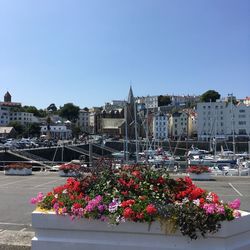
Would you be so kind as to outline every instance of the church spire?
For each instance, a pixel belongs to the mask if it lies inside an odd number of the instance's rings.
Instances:
[[[130,104],[132,104],[134,101],[134,97],[133,93],[132,86],[130,86],[128,97],[128,101],[126,101]]]

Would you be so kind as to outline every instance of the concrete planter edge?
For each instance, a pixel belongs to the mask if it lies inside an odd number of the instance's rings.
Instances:
[[[160,223],[156,222],[152,223],[150,230],[148,224],[144,223],[125,222],[117,226],[113,226],[99,220],[76,219],[72,221],[69,216],[60,216],[53,213],[42,213],[36,211],[32,213],[32,226],[35,232],[35,236],[32,240],[32,250],[41,250],[45,249],[54,250],[62,250],[71,249],[78,250],[82,249],[87,250],[93,249],[98,250],[124,250],[129,248],[131,250],[155,249],[176,250],[183,250],[200,249],[207,250],[211,249],[220,250],[250,250],[250,217],[249,213],[244,212],[242,217],[230,222],[222,222],[222,227],[218,233],[206,235],[206,238],[200,238],[192,241],[187,237],[182,236],[178,231],[174,234],[170,234],[166,235],[161,229]]]

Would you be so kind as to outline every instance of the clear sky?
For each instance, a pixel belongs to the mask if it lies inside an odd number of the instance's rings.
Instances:
[[[7,90],[12,94],[12,101],[20,102],[24,105],[33,105],[39,108],[46,108],[50,103],[54,103],[58,106],[70,102],[81,107],[101,106],[106,102],[119,99],[125,100],[131,83],[135,96],[157,95],[164,94],[201,94],[210,89],[216,90],[223,96],[233,92],[239,99],[250,95],[250,0],[87,0],[0,0],[0,101]]]

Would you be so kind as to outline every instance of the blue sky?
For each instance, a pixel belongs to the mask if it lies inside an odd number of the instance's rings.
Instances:
[[[250,95],[250,0],[244,0],[87,0],[36,0],[0,0],[0,101],[7,90],[12,94],[12,100],[20,102],[24,105],[33,105],[39,108],[46,108],[50,103],[54,103],[58,106],[70,102],[81,107],[99,106],[109,101],[119,99],[126,99],[131,83],[135,95],[140,96],[166,94],[201,94],[210,89],[216,90],[223,96],[233,92],[239,99]]]

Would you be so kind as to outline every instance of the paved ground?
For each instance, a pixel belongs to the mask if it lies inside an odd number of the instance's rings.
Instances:
[[[58,176],[58,173],[36,172],[31,176],[5,176],[1,170],[0,175],[0,229],[9,230],[20,230],[22,231],[31,230],[31,213],[34,209],[34,205],[30,205],[30,198],[36,196],[39,191],[45,193],[49,191],[54,187],[64,183],[66,179]]]
[[[54,187],[65,183],[66,179],[58,176],[58,173],[40,172],[36,172],[31,176],[5,176],[1,170],[0,173],[0,231],[7,230],[28,231],[32,231],[31,222],[31,214],[35,207],[29,203],[30,198],[36,196],[39,191],[45,193],[49,191]],[[243,210],[250,211],[250,177],[246,177],[216,177],[216,181],[196,181],[195,183],[199,186],[211,191],[216,192],[222,200],[229,201],[240,197],[242,204],[241,209]]]

